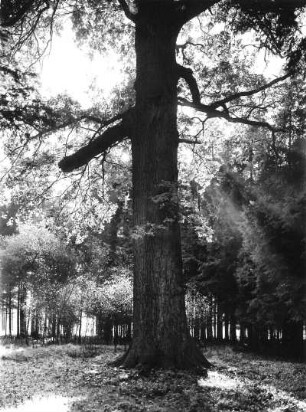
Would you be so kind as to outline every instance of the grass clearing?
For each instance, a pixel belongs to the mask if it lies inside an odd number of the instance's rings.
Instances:
[[[245,353],[236,353],[230,347],[211,348],[204,354],[215,365],[206,378],[183,372],[166,371],[153,371],[149,377],[139,375],[136,371],[129,371],[109,366],[109,362],[119,355],[114,353],[113,348],[105,346],[85,347],[70,344],[59,346],[55,345],[35,348],[18,348],[10,347],[0,352],[0,412],[103,412],[138,411],[165,412],[241,411],[298,412],[306,410],[306,364],[270,360]]]

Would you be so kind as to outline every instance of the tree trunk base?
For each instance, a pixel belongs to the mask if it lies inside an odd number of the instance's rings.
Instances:
[[[130,369],[134,368],[139,370],[144,373],[146,373],[153,369],[164,369],[187,370],[195,372],[202,375],[207,373],[206,369],[212,367],[212,364],[207,360],[193,340],[190,338],[188,341],[183,343],[175,352],[173,351],[169,354],[162,352],[160,349],[151,347],[142,347],[144,346],[133,342],[132,344],[126,353],[115,360],[112,364],[114,366]]]

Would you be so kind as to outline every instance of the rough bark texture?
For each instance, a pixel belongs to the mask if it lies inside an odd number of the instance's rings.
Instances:
[[[210,365],[189,336],[186,320],[182,268],[177,188],[178,173],[177,168],[177,158],[178,136],[176,119],[177,103],[177,67],[175,59],[175,43],[179,28],[175,24],[171,7],[166,7],[161,3],[147,3],[140,6],[136,28],[136,44],[137,66],[135,124],[132,140],[133,168],[133,194],[135,267],[134,272],[134,317],[133,344],[123,360],[123,366],[128,367],[140,366],[146,368],[156,367],[199,368]]]

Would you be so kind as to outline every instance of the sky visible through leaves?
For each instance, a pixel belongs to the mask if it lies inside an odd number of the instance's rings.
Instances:
[[[85,108],[91,106],[92,102],[91,92],[94,87],[100,89],[104,97],[109,96],[112,90],[120,81],[122,74],[119,57],[114,51],[110,51],[107,56],[98,55],[90,56],[86,49],[78,46],[75,41],[73,32],[70,24],[67,20],[60,35],[54,35],[49,52],[43,59],[41,63],[41,93],[47,97],[53,97],[59,94],[66,93],[76,100]]]
[[[98,54],[97,52],[91,54],[87,51],[85,46],[79,46],[76,41],[70,22],[68,21],[63,24],[63,30],[58,34],[54,34],[49,51],[40,63],[41,91],[45,97],[53,97],[59,94],[66,93],[81,104],[85,108],[89,107],[93,104],[92,89],[99,89],[105,99],[110,95],[114,87],[120,84],[123,74],[124,68],[119,56],[114,50],[108,51],[107,55]],[[260,51],[253,68],[253,72],[273,78],[278,76],[283,62],[279,57],[272,56],[263,51]],[[246,46],[252,44],[254,33],[248,32],[243,35],[243,41]],[[178,43],[182,40],[179,36]],[[223,27],[217,27],[220,31]]]

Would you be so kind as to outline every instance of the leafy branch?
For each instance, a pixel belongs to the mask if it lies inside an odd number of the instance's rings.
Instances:
[[[122,114],[114,116],[113,118],[103,123],[103,127],[107,126],[121,119],[121,122],[108,128],[101,134],[86,145],[73,154],[65,157],[59,162],[59,167],[65,172],[69,172],[82,166],[87,164],[92,159],[122,141],[129,136],[131,128],[131,122],[132,110],[128,110]]]
[[[201,103],[200,94],[197,83],[192,73],[192,70],[178,65],[178,70],[179,76],[185,80],[190,90],[192,98],[192,102],[182,97],[179,97],[178,101],[181,106],[190,107],[196,110],[207,114],[208,118],[222,118],[232,123],[239,123],[259,127],[264,127],[268,129],[272,132],[282,131],[283,129],[276,128],[276,127],[265,121],[260,121],[243,117],[236,116],[234,117],[230,114],[226,104],[242,97],[249,97],[266,90],[279,83],[285,80],[291,76],[291,72],[288,73],[252,90],[246,90],[232,94],[222,99],[208,105]],[[222,110],[218,110],[218,108],[222,108]]]
[[[209,118],[222,118],[226,120],[231,123],[237,123],[266,128],[272,132],[283,131],[283,129],[277,128],[265,121],[259,121],[242,117],[232,117],[227,110],[221,111],[215,109],[210,105],[206,105],[201,103],[197,103],[191,102],[183,98],[179,98],[179,104],[182,106],[189,107],[201,112],[206,113]]]
[[[267,89],[285,80],[291,76],[290,72],[280,77],[278,77],[267,83],[255,89],[246,91],[242,91],[228,96],[225,98],[215,102],[210,105],[214,108],[221,107],[227,103],[240,98],[242,97],[246,97],[251,96]]]

